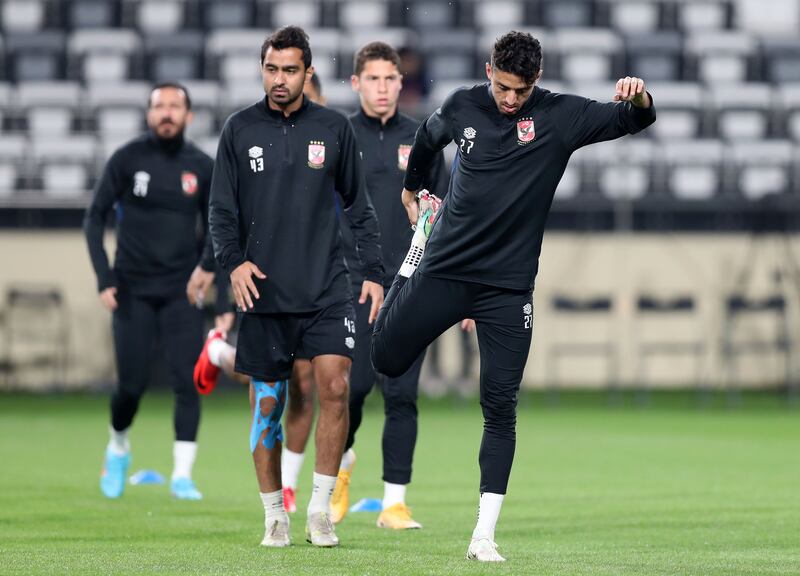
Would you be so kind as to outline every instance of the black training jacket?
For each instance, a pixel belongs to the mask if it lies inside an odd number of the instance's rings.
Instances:
[[[409,154],[420,122],[398,112],[382,124],[379,118],[370,118],[362,110],[350,116],[363,162],[368,192],[377,214],[380,231],[383,260],[386,273],[383,282],[384,286],[389,286],[401,265],[409,248],[413,233],[404,207],[401,200],[401,193]],[[435,154],[433,162],[422,181],[422,186],[441,198],[446,195],[449,176],[446,170],[443,153]],[[355,251],[353,235],[346,226],[342,230],[345,247],[346,260],[350,271],[351,279],[355,285],[360,285],[364,279]]]
[[[99,292],[109,287],[123,286],[133,294],[145,296],[173,296],[185,293],[186,283],[198,262],[205,270],[214,271],[214,260],[209,237],[206,233],[209,195],[214,160],[182,137],[169,141],[160,140],[151,131],[118,148],[109,159],[94,192],[94,196],[85,216],[84,229],[91,259],[97,278]],[[112,271],[103,243],[104,230],[109,212],[116,206],[116,231],[117,247]]]
[[[300,313],[318,310],[352,295],[344,259],[334,194],[339,194],[344,214],[355,236],[359,256],[368,279],[382,283],[383,269],[377,219],[365,189],[364,176],[352,128],[345,115],[312,103],[304,96],[302,107],[287,118],[282,112],[269,109],[266,99],[232,115],[223,128],[213,175],[209,220],[215,255],[221,266],[229,273],[246,260],[254,262],[267,277],[264,281],[253,278],[261,295],[251,313]]]
[[[638,132],[655,121],[655,108],[641,109],[626,103],[601,103],[578,96],[553,93],[537,87],[516,115],[507,117],[497,109],[488,82],[453,92],[438,110],[425,121],[417,133],[408,164],[405,187],[411,190],[419,189],[435,154],[452,140],[460,147],[451,175],[450,190],[430,237],[419,270],[429,275],[481,283],[513,290],[531,290],[534,285],[546,219],[558,184],[572,152],[583,146]]]

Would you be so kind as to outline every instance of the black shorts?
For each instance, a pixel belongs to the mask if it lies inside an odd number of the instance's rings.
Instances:
[[[294,360],[298,358],[310,360],[319,355],[328,354],[340,355],[352,359],[355,345],[355,315],[352,300],[346,299],[319,311],[301,314],[258,314],[250,313],[240,314],[240,318],[235,367],[236,371],[267,382],[291,378]]]

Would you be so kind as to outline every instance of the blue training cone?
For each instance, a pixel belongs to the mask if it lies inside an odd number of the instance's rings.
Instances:
[[[350,507],[350,512],[381,512],[383,509],[382,500],[375,498],[363,498]]]
[[[130,476],[129,481],[131,485],[159,485],[164,484],[165,480],[161,474],[154,470],[143,469]]]

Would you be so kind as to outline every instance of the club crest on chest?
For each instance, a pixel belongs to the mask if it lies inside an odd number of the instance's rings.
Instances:
[[[399,145],[397,150],[398,162],[398,168],[402,171],[406,171],[411,150],[412,146],[405,144]]]
[[[325,144],[321,141],[310,141],[308,147],[308,166],[315,169],[319,169],[324,167],[325,157]]]
[[[518,144],[524,146],[535,139],[535,130],[534,123],[532,118],[522,118],[517,123],[517,132]]]

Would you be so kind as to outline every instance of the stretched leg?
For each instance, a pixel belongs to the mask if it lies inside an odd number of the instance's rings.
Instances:
[[[489,288],[477,299],[475,317],[478,336],[481,363],[480,378],[480,401],[484,418],[484,429],[479,458],[481,474],[480,488],[481,494],[478,518],[468,556],[482,560],[502,560],[494,546],[494,531],[508,483],[514,456],[516,439],[516,409],[520,384],[529,352],[532,335],[532,302],[530,293],[505,292]]]
[[[409,278],[397,275],[376,319],[371,344],[371,359],[376,371],[389,377],[399,377],[411,368],[415,361],[431,342],[447,329],[468,315],[472,297],[477,285],[469,283],[426,276],[418,271]]]

